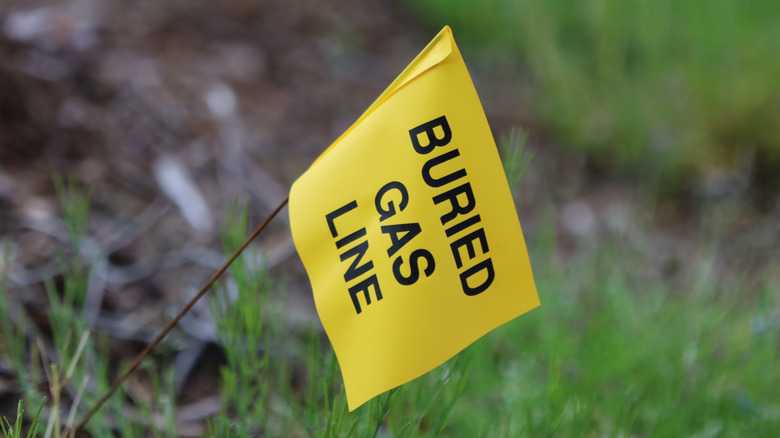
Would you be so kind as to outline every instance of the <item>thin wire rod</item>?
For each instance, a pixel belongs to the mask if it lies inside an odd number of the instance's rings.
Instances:
[[[76,432],[80,431],[90,419],[105,403],[115,391],[139,365],[144,358],[148,355],[177,324],[182,318],[210,289],[216,281],[240,255],[244,250],[267,226],[288,202],[289,198],[287,196],[265,220],[246,240],[224,264],[216,271],[208,281],[200,290],[197,295],[190,300],[184,307],[144,349],[136,357],[133,361],[123,373],[115,379],[110,388],[96,403],[87,413],[81,421],[71,430],[65,430],[64,436],[75,436]]]

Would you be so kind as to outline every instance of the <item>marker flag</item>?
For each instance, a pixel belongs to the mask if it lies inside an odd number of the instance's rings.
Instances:
[[[435,368],[496,327],[538,306],[539,302],[523,235],[496,146],[478,97],[449,27],[445,27],[368,109],[291,187],[289,209],[292,237],[311,281],[316,308],[340,363],[350,412],[379,394],[407,382]]]

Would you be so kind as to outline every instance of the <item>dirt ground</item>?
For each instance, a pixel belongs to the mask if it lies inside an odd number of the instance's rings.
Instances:
[[[176,0],[133,2],[114,0],[13,1],[0,3],[0,239],[12,250],[6,267],[12,299],[34,316],[35,330],[47,333],[45,279],[59,276],[55,255],[68,241],[51,179],[56,173],[92,186],[88,241],[81,256],[91,261],[95,272],[88,291],[86,314],[96,329],[117,340],[112,352],[128,359],[143,346],[223,262],[218,239],[225,206],[237,198],[249,201],[250,227],[258,224],[285,196],[291,184],[326,147],[345,130],[437,32],[422,28],[393,2],[382,0],[283,1],[221,0]],[[667,276],[673,282],[692,274],[687,261],[710,254],[717,272],[747,279],[746,289],[755,289],[763,282],[780,280],[775,244],[780,236],[780,202],[761,215],[750,213],[735,197],[660,199],[631,180],[594,171],[583,159],[561,147],[536,128],[523,88],[529,86],[521,71],[468,46],[463,51],[497,138],[514,126],[524,126],[537,156],[515,195],[527,240],[531,241],[541,222],[555,220],[562,255],[616,238],[647,255],[646,276]],[[219,351],[207,305],[201,305],[172,336],[174,362],[184,410],[215,394],[216,373],[201,361],[204,352]],[[259,241],[273,273],[285,287],[292,328],[316,319],[308,281],[292,244],[285,211]],[[5,405],[18,397],[10,370],[0,354],[0,399]]]

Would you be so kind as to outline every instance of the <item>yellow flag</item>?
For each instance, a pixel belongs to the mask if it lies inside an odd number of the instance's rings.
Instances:
[[[333,346],[342,371],[349,407],[351,411],[375,396],[411,380],[440,365],[492,329],[539,305],[523,235],[497,150],[480,103],[449,27],[445,27],[373,104],[291,187],[289,210],[292,235],[311,282],[317,311]]]

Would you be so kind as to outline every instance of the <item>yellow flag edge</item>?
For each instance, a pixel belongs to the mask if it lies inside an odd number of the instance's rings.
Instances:
[[[394,94],[410,82],[419,76],[440,63],[450,56],[454,42],[451,30],[449,26],[445,26],[437,35],[417,56],[404,70],[356,121],[315,160],[312,165],[316,163],[335,147],[338,143],[375,110]]]

